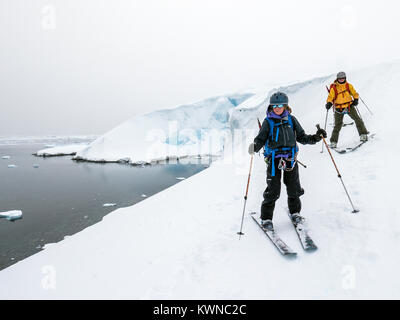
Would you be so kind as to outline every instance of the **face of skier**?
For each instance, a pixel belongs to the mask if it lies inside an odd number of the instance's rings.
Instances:
[[[284,112],[285,108],[285,106],[283,105],[274,105],[273,108],[274,113],[278,115],[280,115]]]
[[[339,77],[338,82],[342,84],[346,82],[346,78],[340,78]]]

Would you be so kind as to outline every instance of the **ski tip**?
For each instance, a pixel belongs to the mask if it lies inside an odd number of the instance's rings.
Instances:
[[[314,245],[314,246],[309,247],[304,250],[309,253],[310,253],[314,252],[318,250],[318,247]]]
[[[285,258],[290,259],[296,259],[297,257],[297,253],[295,252],[291,252],[289,253],[285,253],[284,256]]]

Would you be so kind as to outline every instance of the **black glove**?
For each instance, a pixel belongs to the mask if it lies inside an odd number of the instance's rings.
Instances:
[[[317,142],[321,141],[322,139],[321,135],[325,138],[327,138],[327,134],[325,130],[320,128],[320,130],[319,128],[314,136],[313,134],[313,139]]]
[[[256,144],[252,143],[249,145],[248,152],[251,156],[252,155],[255,153],[255,149],[254,151],[255,147],[255,145]]]
[[[312,140],[315,144],[316,143],[320,141],[322,140],[320,139],[322,139],[320,135],[316,134],[315,134],[313,135],[312,136]]]
[[[352,103],[352,106],[357,106],[359,102],[359,99],[354,99]]]
[[[332,102],[328,102],[326,105],[326,109],[329,110],[333,105],[333,103]]]
[[[312,135],[312,140],[316,143],[317,143],[322,140],[321,136],[317,134],[313,134],[315,135]]]
[[[321,136],[321,135],[325,138],[327,138],[327,134],[325,130],[321,128],[317,130],[316,135]]]

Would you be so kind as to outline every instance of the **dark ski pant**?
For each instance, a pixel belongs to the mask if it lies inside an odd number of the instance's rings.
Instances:
[[[331,136],[330,141],[333,142],[337,143],[339,138],[339,134],[343,124],[344,113],[339,113],[338,110],[334,112],[334,117],[335,123],[333,131]],[[358,114],[356,108],[354,107],[350,107],[350,112],[349,110],[348,114],[355,122],[359,135],[364,134],[368,134],[368,132],[362,120]]]
[[[282,170],[278,170],[279,160],[281,159],[275,159],[275,176],[272,178],[272,160],[269,161],[267,172],[267,187],[263,194],[264,199],[261,206],[261,219],[265,220],[269,219],[272,220],[276,200],[280,198]],[[300,213],[301,209],[301,204],[300,197],[305,193],[301,186],[300,182],[298,165],[296,163],[292,171],[283,171],[283,181],[286,186],[288,198],[288,205],[290,214],[296,213]],[[291,165],[290,161],[287,161],[287,166],[289,169]]]

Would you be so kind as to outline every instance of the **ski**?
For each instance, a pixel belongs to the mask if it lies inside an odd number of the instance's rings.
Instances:
[[[293,257],[293,258],[297,256],[297,253],[290,248],[279,236],[276,232],[277,231],[271,231],[267,230],[261,226],[261,222],[260,218],[256,218],[255,216],[255,212],[250,214],[255,222],[267,236],[275,246],[282,255],[288,257]]]
[[[366,140],[368,141],[359,142],[356,146],[352,147],[348,147],[344,149],[340,149],[334,148],[333,151],[334,149],[337,153],[342,154],[348,153],[352,152],[356,150],[366,143],[370,141],[371,140]],[[368,139],[373,139],[375,135],[376,134],[373,134],[369,136]]]
[[[309,235],[309,232],[307,227],[304,222],[304,217],[301,222],[297,223],[293,222],[293,221],[289,215],[289,217],[295,229],[303,248],[306,251],[314,251],[318,249],[318,248],[312,239]]]
[[[331,149],[333,150],[340,154],[344,154],[348,152],[347,148],[345,149],[340,149],[335,148]]]
[[[354,122],[349,122],[351,123],[343,123],[342,127],[351,126],[349,125],[354,125]],[[329,124],[333,127],[334,127],[334,124]]]

